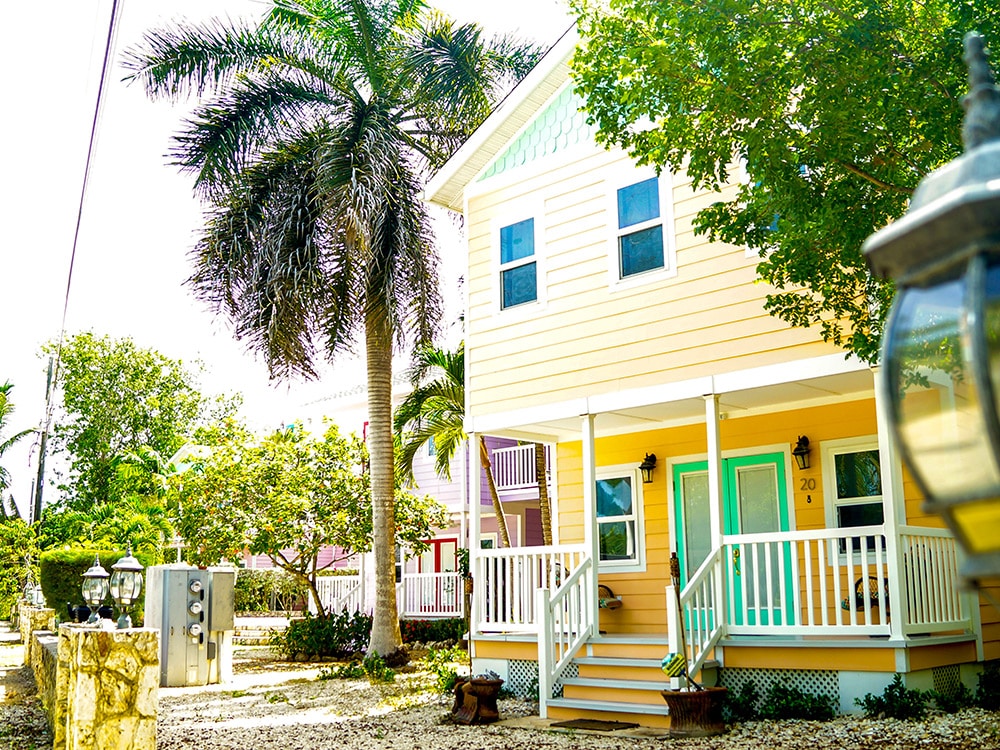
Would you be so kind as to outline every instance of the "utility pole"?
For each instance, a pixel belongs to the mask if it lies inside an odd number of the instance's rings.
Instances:
[[[34,489],[34,502],[33,513],[30,514],[29,523],[37,522],[40,518],[42,510],[45,465],[47,445],[47,438],[51,420],[51,405],[53,370],[53,359],[50,355],[48,365],[46,392],[46,403],[44,420],[40,442],[37,478]]]

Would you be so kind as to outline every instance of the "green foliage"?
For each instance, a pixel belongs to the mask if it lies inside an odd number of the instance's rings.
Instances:
[[[766,695],[761,702],[759,712],[760,718],[773,720],[786,719],[828,720],[834,717],[836,702],[832,697],[824,695],[813,695],[802,691],[797,688],[783,685],[776,682],[770,686]]]
[[[280,570],[274,569],[240,569],[236,578],[235,591],[235,608],[237,612],[256,613],[279,611],[290,611],[302,608],[309,595],[309,589],[303,581]]]
[[[366,678],[373,683],[387,683],[395,681],[396,672],[386,664],[385,660],[377,654],[370,654],[360,661],[354,661],[344,664],[322,669],[317,678],[322,680],[339,679],[359,679]]]
[[[83,604],[81,589],[83,581],[83,573],[91,567],[96,555],[105,569],[110,573],[114,564],[128,553],[124,551],[76,548],[43,551],[39,558],[40,582],[47,605],[55,609],[57,617],[64,621],[69,619],[66,604],[75,606]],[[130,610],[131,619],[137,625],[142,623],[144,609],[145,585],[140,599]],[[145,568],[155,563],[145,553],[133,551],[134,555]],[[109,597],[103,604],[117,607]]]
[[[22,593],[28,580],[38,581],[36,562],[38,553],[34,531],[20,518],[0,520],[0,619],[8,619]]]
[[[575,83],[603,144],[622,147],[640,163],[688,173],[695,187],[712,190],[731,181],[740,185],[696,216],[695,228],[713,238],[759,252],[758,276],[773,287],[766,304],[770,313],[794,326],[818,326],[824,339],[845,347],[865,361],[877,361],[879,341],[893,288],[869,275],[859,249],[868,234],[903,214],[910,195],[922,176],[960,154],[961,97],[967,89],[961,39],[968,30],[978,29],[995,48],[1000,40],[1000,6],[990,0],[946,0],[917,7],[910,2],[850,3],[840,0],[804,0],[794,3],[762,3],[751,0],[693,3],[683,0],[571,0],[584,42],[573,61]]]
[[[975,697],[972,691],[961,682],[956,688],[948,692],[938,691],[932,691],[927,694],[927,698],[932,699],[936,705],[938,709],[946,713],[955,713],[961,710],[975,705]]]
[[[10,397],[13,386],[9,381],[0,385],[0,459],[13,445],[34,432],[30,429],[21,430],[8,436],[6,432],[9,418],[14,413],[14,404]],[[4,495],[10,485],[10,474],[4,466],[0,464],[0,521],[8,516],[6,508]],[[13,508],[13,515],[17,514],[16,504]],[[2,601],[0,601],[0,608],[2,608]]]
[[[926,715],[926,703],[928,695],[921,691],[907,688],[903,685],[901,675],[897,673],[890,684],[886,687],[880,696],[869,693],[862,698],[855,699],[855,703],[863,709],[866,717],[871,718],[881,718],[888,717],[905,720],[920,720]]]
[[[45,509],[38,530],[39,545],[43,550],[68,546],[90,548],[126,548],[131,545],[134,551],[142,553],[153,564],[162,564],[164,543],[173,537],[173,527],[168,519],[164,501],[157,497],[132,494],[115,502],[100,504],[84,511],[61,505]]]
[[[195,376],[178,360],[172,360],[152,349],[139,348],[130,338],[114,339],[87,332],[71,336],[62,343],[57,381],[59,406],[52,433],[51,449],[56,453],[64,451],[69,456],[70,470],[60,486],[64,505],[76,510],[88,511],[104,503],[113,503],[133,494],[146,495],[155,494],[155,480],[149,475],[128,479],[119,472],[120,461],[150,450],[157,456],[170,456],[183,445],[196,423],[202,407],[202,398],[196,386]],[[43,348],[48,353],[54,353],[59,346],[54,341]]]
[[[314,617],[307,612],[304,618],[290,621],[287,628],[272,634],[271,645],[289,658],[345,658],[364,651],[369,638],[372,625],[372,616],[361,612],[349,613],[345,611],[325,618]]]
[[[432,620],[414,620],[408,619],[400,620],[400,629],[403,642],[408,643],[420,642],[425,643],[446,641],[451,640],[458,641],[464,637],[466,628],[464,620],[460,618],[447,618]]]
[[[983,672],[979,676],[974,698],[975,705],[981,708],[992,711],[1000,711],[1000,661],[993,661],[985,664]]]
[[[459,680],[459,674],[456,664],[468,662],[468,654],[457,646],[449,649],[431,650],[427,653],[426,662],[429,670],[436,674],[436,689],[443,694],[451,693]]]
[[[756,720],[759,716],[758,709],[760,698],[760,693],[755,683],[747,680],[743,685],[738,693],[731,690],[727,691],[726,698],[723,708],[724,719],[729,722],[740,722]]]

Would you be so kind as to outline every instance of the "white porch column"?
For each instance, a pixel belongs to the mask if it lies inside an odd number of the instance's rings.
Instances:
[[[580,416],[582,421],[582,453],[584,542],[590,552],[592,563],[592,573],[589,577],[588,585],[589,591],[585,604],[587,608],[587,621],[591,623],[591,636],[597,636],[597,610],[596,606],[598,598],[597,581],[597,572],[600,554],[597,520],[596,493],[596,465],[594,429],[596,417],[592,414],[585,414]]]
[[[714,551],[721,546],[724,529],[723,523],[722,472],[722,464],[721,445],[719,429],[719,394],[704,394],[706,414],[707,460],[711,546]]]
[[[884,369],[876,366],[872,370],[875,383],[875,405],[882,486],[884,521],[886,536],[886,555],[889,581],[890,641],[903,639],[904,609],[903,587],[905,579],[903,571],[903,557],[899,535],[899,526],[906,521],[905,503],[902,486],[901,458],[897,450],[890,425],[891,408],[886,387]]]
[[[470,637],[478,634],[477,624],[479,620],[480,604],[484,591],[485,581],[480,574],[481,526],[482,466],[480,454],[478,434],[468,433],[468,474],[466,478],[468,483],[469,531],[468,536],[470,556],[470,570],[474,581],[470,609],[469,625]]]

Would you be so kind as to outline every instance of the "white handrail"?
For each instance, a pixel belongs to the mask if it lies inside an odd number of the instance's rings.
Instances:
[[[681,653],[681,646],[679,628],[685,628],[684,646],[691,676],[697,674],[726,630],[725,598],[723,594],[723,548],[718,548],[708,556],[688,582],[680,594],[680,609],[677,608],[677,596],[672,586],[666,586],[668,621],[668,639],[670,652]]]

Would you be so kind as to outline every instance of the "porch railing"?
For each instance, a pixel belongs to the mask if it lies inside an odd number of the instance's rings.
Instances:
[[[472,608],[474,633],[516,632],[537,633],[539,619],[537,614],[536,591],[543,588],[553,593],[578,570],[587,558],[587,548],[583,544],[521,548],[487,549],[474,551],[473,564],[474,591]]]
[[[354,612],[363,609],[361,578],[359,574],[350,576],[323,576],[316,578],[317,589],[325,610],[329,614],[337,614],[343,611]],[[310,601],[310,610],[315,607]]]
[[[884,526],[725,536],[721,547],[707,559],[683,590],[677,623],[684,623],[691,660],[703,659],[719,634],[744,635],[834,636],[907,634],[971,630],[971,621],[959,592],[957,553],[954,539],[943,529],[901,526],[895,559],[887,553]],[[892,601],[899,602],[900,613],[893,612]],[[679,642],[679,634],[671,632],[671,643]]]
[[[725,620],[720,616],[723,599],[723,570],[722,566],[723,548],[719,547],[706,559],[689,581],[681,596],[681,609],[677,604],[677,596],[673,586],[667,586],[666,595],[669,647],[672,653],[685,652],[691,676],[697,675],[725,631]],[[681,623],[685,624],[683,645],[680,638]]]
[[[563,673],[582,645],[586,642],[593,632],[595,604],[593,594],[595,582],[592,559],[588,557],[562,582],[554,593],[546,588],[539,588],[536,593],[536,611],[539,615],[538,630],[539,714],[542,719],[547,718],[547,703],[552,697]]]
[[[491,460],[494,478],[498,491],[526,490],[537,487],[537,483],[534,444],[528,444],[495,449],[491,453]],[[546,467],[550,466],[550,448],[545,445]]]
[[[461,617],[463,613],[463,586],[460,572],[444,572],[442,573],[406,573],[399,585],[399,593],[397,597],[397,608],[401,617],[443,618],[448,617]]]

